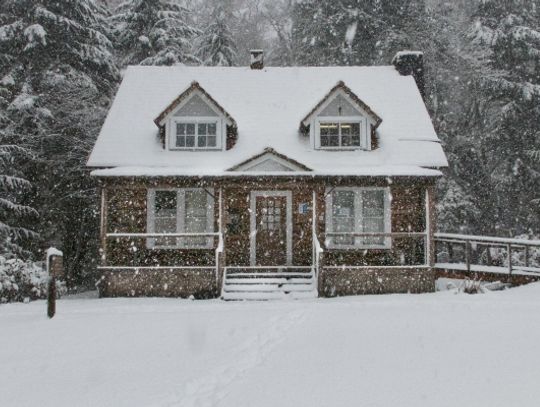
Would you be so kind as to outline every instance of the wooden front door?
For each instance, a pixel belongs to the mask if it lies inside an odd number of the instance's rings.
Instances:
[[[288,236],[287,219],[287,195],[272,195],[268,196],[260,195],[255,195],[255,265],[262,266],[282,266],[287,264]]]

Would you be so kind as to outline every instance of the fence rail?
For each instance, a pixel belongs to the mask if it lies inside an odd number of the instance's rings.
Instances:
[[[436,253],[436,266],[440,268],[451,268],[468,272],[474,271],[499,273],[505,270],[510,275],[516,272],[523,274],[540,274],[540,240],[515,239],[509,238],[442,233],[435,233]]]

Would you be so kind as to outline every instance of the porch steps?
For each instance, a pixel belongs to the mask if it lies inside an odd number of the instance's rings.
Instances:
[[[312,298],[317,297],[317,293],[315,276],[313,270],[307,271],[275,271],[262,269],[256,272],[230,268],[225,269],[222,291],[222,299],[227,300],[268,300],[289,299]]]

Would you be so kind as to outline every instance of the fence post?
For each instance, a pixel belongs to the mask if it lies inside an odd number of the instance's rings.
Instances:
[[[529,246],[525,245],[524,248],[524,259],[525,267],[529,267]]]
[[[53,318],[55,314],[56,310],[56,299],[57,295],[56,290],[56,277],[63,277],[63,253],[55,248],[51,247],[46,252],[47,256],[46,263],[47,270],[49,277],[48,285],[47,302],[47,314],[49,318]]]
[[[466,267],[467,273],[470,273],[471,269],[471,244],[469,240],[468,239],[465,243],[465,253]]]
[[[507,243],[508,261],[508,267],[509,275],[513,274],[512,273],[512,252],[511,243],[509,243],[508,245]]]

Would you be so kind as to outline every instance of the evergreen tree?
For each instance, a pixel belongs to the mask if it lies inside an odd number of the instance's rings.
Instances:
[[[478,233],[494,233],[508,235],[525,232],[530,228],[537,230],[540,226],[540,217],[534,201],[540,188],[540,175],[533,156],[526,153],[540,147],[540,45],[540,15],[535,1],[525,0],[491,0],[480,3],[471,23],[469,51],[475,73],[471,80],[467,112],[463,118],[459,134],[453,141],[450,150],[457,155],[454,167],[455,179],[473,199],[478,209],[479,217],[469,220]]]
[[[298,62],[305,65],[370,65],[388,62],[397,51],[418,46],[423,34],[423,29],[428,23],[424,0],[343,0],[331,1],[307,0],[296,4],[293,10],[292,27],[293,42]]]
[[[198,43],[199,48],[197,54],[200,59],[205,65],[220,66],[232,66],[236,65],[237,55],[235,43],[230,29],[230,25],[234,19],[233,14],[227,8],[227,3],[223,1],[218,1],[214,3],[214,10],[211,15],[206,27]]]
[[[200,61],[192,52],[192,44],[195,38],[200,34],[199,30],[192,26],[189,17],[189,10],[172,0],[126,0],[117,7],[113,19],[116,42],[122,66],[138,64],[147,65],[171,65],[181,63],[196,63]]]
[[[33,226],[42,238],[42,245],[55,245],[63,248],[66,255],[65,267],[73,283],[88,272],[96,258],[97,223],[95,209],[95,186],[85,170],[86,158],[94,142],[119,75],[111,53],[111,43],[108,37],[108,11],[91,0],[44,0],[37,2],[26,0],[3,0],[0,9],[0,92],[6,105],[4,120],[4,137],[12,144],[25,147],[31,154],[24,160],[20,160],[21,178],[26,178],[34,187],[32,196],[28,204],[37,209],[41,216]],[[34,248],[37,255],[42,256],[39,245]]]

